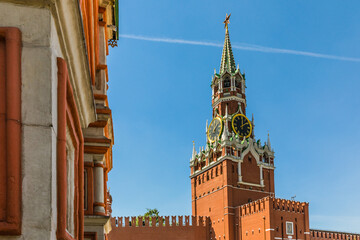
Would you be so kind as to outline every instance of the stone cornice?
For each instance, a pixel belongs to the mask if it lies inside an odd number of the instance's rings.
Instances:
[[[219,103],[227,101],[236,101],[241,102],[245,104],[246,104],[246,103],[245,99],[237,96],[224,96],[226,97],[219,98],[218,97],[212,105],[213,108],[217,106]]]
[[[95,103],[92,89],[88,58],[81,13],[78,1],[64,1],[58,0],[56,1],[50,1],[53,16],[55,19],[55,24],[58,34],[60,43],[64,56],[68,63],[70,79],[75,95],[74,93],[75,100],[78,106],[81,124],[83,128],[88,126],[92,122],[96,121]]]

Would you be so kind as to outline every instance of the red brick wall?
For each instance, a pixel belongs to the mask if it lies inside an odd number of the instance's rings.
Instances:
[[[332,240],[336,239],[343,240],[360,240],[360,234],[356,234],[340,232],[336,232],[317,230],[310,230],[310,239],[313,240]]]
[[[238,167],[237,163],[227,159],[202,173],[192,179],[192,203],[193,215],[205,216],[209,216],[211,221],[211,238],[224,239],[225,234],[225,239],[235,239],[237,227],[235,221],[235,209],[241,205],[248,203],[249,200],[254,201],[270,195],[269,191],[274,190],[273,170],[269,170],[265,169],[264,179],[265,187],[263,190],[259,187],[246,185],[242,184],[238,186]],[[256,160],[250,153],[245,156],[241,167],[242,171],[243,181],[256,184],[260,184],[260,169],[257,165]],[[216,177],[216,167],[218,174]],[[249,156],[252,160],[249,161]],[[222,173],[219,169],[222,168]],[[201,184],[198,183],[201,179]]]
[[[150,220],[149,218],[136,220],[136,217],[121,217],[116,219],[114,218],[111,219],[112,230],[109,234],[107,239],[112,240],[161,240],[169,239],[174,240],[210,240],[209,233],[209,218],[198,217],[180,216],[174,217],[164,217],[164,222],[161,216],[157,225],[151,225],[156,222],[155,218]],[[131,227],[129,223],[129,222],[131,222]]]
[[[257,201],[246,204],[236,209],[236,223],[238,227],[236,235],[241,237],[242,240],[247,240],[282,239],[282,238],[287,239],[293,238],[294,239],[302,239],[309,240],[310,238],[309,234],[305,234],[309,232],[308,225],[309,221],[308,216],[308,204],[292,201],[280,199],[276,199],[271,197],[267,197]],[[286,222],[293,222],[293,233],[288,235],[286,232]],[[241,239],[237,237],[236,239]]]

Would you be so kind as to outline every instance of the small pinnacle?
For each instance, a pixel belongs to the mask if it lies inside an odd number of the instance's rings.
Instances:
[[[196,155],[195,144],[194,140],[193,142],[193,146],[192,159],[194,159]]]
[[[270,151],[271,151],[271,144],[269,134],[269,130],[268,132],[268,136],[267,145]]]

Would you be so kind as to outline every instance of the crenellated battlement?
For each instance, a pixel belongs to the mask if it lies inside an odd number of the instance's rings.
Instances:
[[[184,227],[201,226],[206,227],[209,223],[209,217],[197,216],[168,216],[150,217],[134,216],[130,217],[129,216],[125,217],[114,217],[111,219],[112,227],[122,228],[131,227]]]
[[[305,211],[305,207],[308,207],[308,203],[304,202],[300,202],[296,201],[283,199],[277,198],[273,198],[272,201],[272,206],[274,210],[278,210],[291,212],[300,213],[304,213]]]
[[[305,211],[305,207],[307,207],[309,203],[289,200],[277,198],[269,196],[240,206],[240,215],[242,216],[249,215],[263,211],[270,207],[274,210],[277,210],[298,213],[304,213]]]
[[[260,199],[240,206],[240,216],[242,216],[254,214],[265,210],[269,204],[268,204],[270,197],[267,197]]]
[[[195,216],[167,216],[151,217],[134,216],[130,217],[117,217],[111,218],[111,224],[112,230],[110,233],[110,239],[132,239],[155,240],[169,239],[176,240],[181,240],[186,239],[190,240],[205,239],[209,239],[210,229],[210,221],[209,217]]]
[[[321,230],[317,230],[311,229],[310,231],[310,235],[312,240],[325,240],[330,239],[349,240],[360,240],[360,234],[352,233],[338,232]]]

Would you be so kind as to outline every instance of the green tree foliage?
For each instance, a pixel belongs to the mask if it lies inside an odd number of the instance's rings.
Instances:
[[[159,221],[159,212],[155,207],[154,209],[146,208],[147,212],[143,215],[139,215],[136,219],[136,226],[139,226],[139,224],[145,225],[145,217],[149,217],[149,222],[152,226],[152,217],[156,217],[156,225]],[[139,223],[139,217],[142,217],[143,221],[142,223]]]
[[[144,217],[157,217],[157,220],[159,216],[159,212],[156,208],[152,209],[148,208],[146,209],[147,211],[144,215]]]

